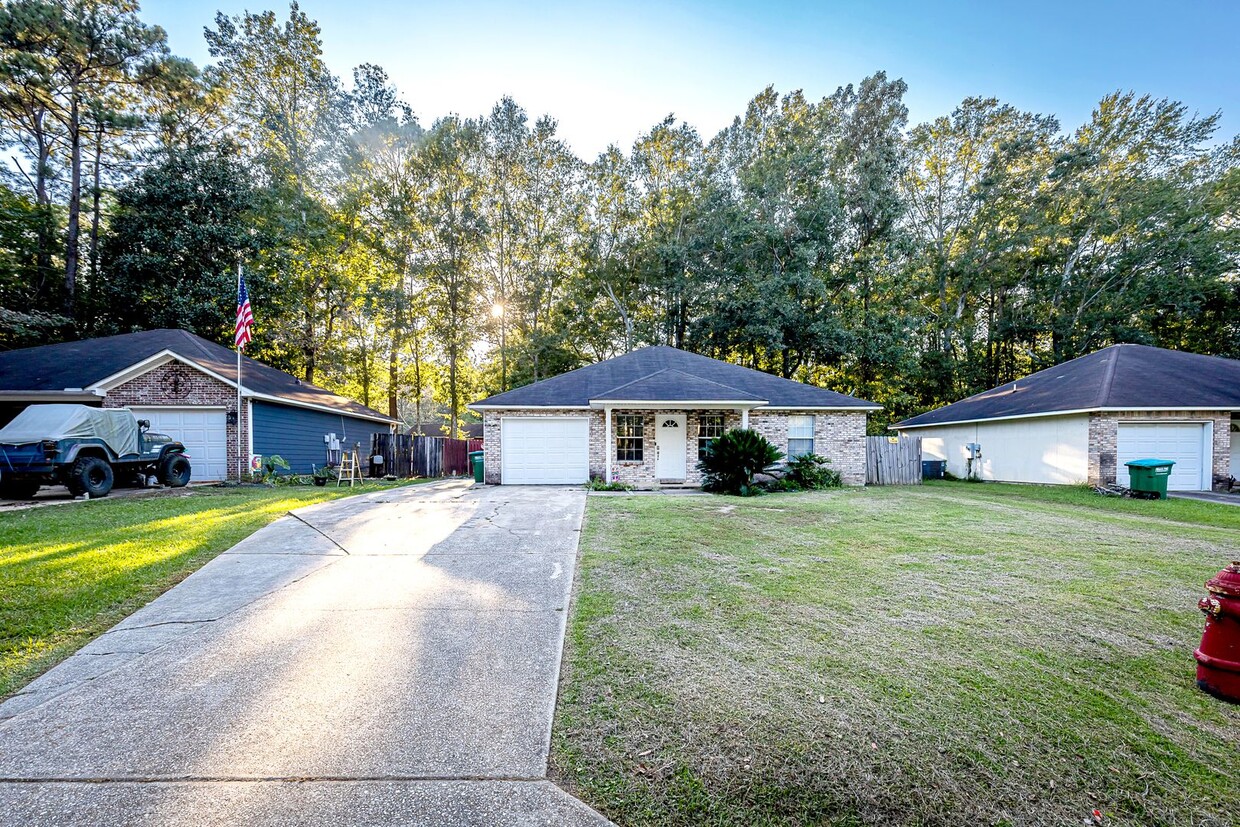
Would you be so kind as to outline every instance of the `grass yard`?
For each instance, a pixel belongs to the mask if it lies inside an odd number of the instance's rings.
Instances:
[[[375,488],[374,483],[357,490],[330,487],[194,488],[154,497],[120,498],[28,509],[0,514],[0,698],[11,693],[254,531],[293,509]]]
[[[589,501],[553,736],[552,771],[557,781],[622,825],[1081,825],[1096,808],[1113,825],[1235,825],[1240,807],[1240,710],[1197,691],[1192,652],[1201,638],[1203,581],[1240,553],[1240,508],[1183,500],[1156,502],[1107,499],[1082,490],[939,482],[923,486],[773,495],[751,499],[715,497],[592,497]]]

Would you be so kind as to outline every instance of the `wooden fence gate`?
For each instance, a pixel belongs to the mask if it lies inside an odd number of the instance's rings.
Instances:
[[[399,478],[408,478],[414,476],[412,466],[412,437],[405,434],[396,434],[374,433],[372,437],[370,456],[379,455],[385,457],[381,467],[376,468],[371,461],[371,475],[393,475]]]
[[[866,450],[866,485],[903,485],[920,484],[922,480],[921,449],[921,437],[898,438],[878,436],[879,437],[867,437]]]
[[[482,449],[482,439],[467,440],[417,435],[410,437],[404,437],[410,441],[409,456],[410,476],[434,477],[449,476],[467,476],[473,473],[468,461],[468,453]]]

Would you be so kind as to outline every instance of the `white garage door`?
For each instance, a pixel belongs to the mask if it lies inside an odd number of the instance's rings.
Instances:
[[[589,474],[589,419],[582,417],[506,417],[501,420],[502,479],[503,484],[579,484],[587,481]]]
[[[1187,491],[1210,489],[1210,464],[1206,459],[1207,428],[1203,423],[1134,423],[1118,425],[1117,456],[1117,473],[1120,484],[1127,484],[1128,474],[1125,463],[1131,460],[1149,458],[1171,460],[1175,462],[1168,484],[1168,490]]]
[[[190,458],[192,482],[226,480],[228,468],[228,452],[226,422],[226,412],[220,409],[170,408],[130,408],[136,418],[150,420],[152,432],[168,434],[173,440],[183,443]]]

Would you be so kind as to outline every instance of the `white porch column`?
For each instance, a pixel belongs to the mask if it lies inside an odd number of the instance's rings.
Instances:
[[[749,409],[747,408],[742,408],[740,412],[741,414],[741,429],[748,429]]]
[[[612,425],[611,408],[605,405],[603,409],[605,421],[605,439],[604,443],[605,459],[605,482],[609,484],[612,480]]]

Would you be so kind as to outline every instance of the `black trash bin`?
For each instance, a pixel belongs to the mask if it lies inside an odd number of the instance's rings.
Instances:
[[[944,479],[947,465],[946,460],[922,460],[922,469],[923,479]]]

